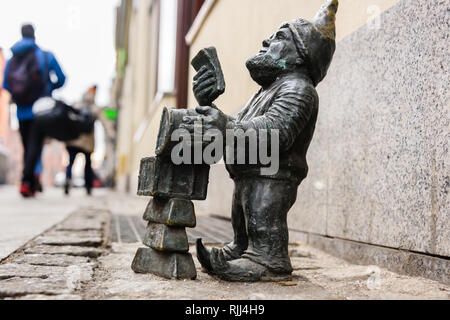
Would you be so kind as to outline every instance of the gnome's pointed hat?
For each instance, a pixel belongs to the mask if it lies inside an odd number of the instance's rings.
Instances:
[[[324,78],[330,65],[336,46],[335,40],[336,36],[335,19],[336,13],[338,9],[339,0],[328,0],[320,9],[314,18],[310,21],[300,18],[284,24],[280,27],[286,27],[290,29],[293,35],[294,41],[299,54],[304,60],[308,66],[311,77],[315,85],[321,82]]]

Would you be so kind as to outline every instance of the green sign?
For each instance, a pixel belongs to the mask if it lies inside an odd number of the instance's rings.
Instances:
[[[104,114],[107,119],[112,120],[116,120],[118,115],[117,110],[115,109],[106,109],[108,108],[104,109]]]

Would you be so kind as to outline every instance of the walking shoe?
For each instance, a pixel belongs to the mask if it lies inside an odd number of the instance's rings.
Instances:
[[[25,198],[35,197],[35,193],[31,187],[29,183],[23,183],[20,188],[20,194]]]
[[[43,187],[40,180],[40,175],[36,174],[35,175],[35,179],[34,184],[35,182],[35,188],[36,192],[43,193]]]
[[[69,195],[70,191],[70,181],[66,181],[64,187],[64,193],[65,195]]]

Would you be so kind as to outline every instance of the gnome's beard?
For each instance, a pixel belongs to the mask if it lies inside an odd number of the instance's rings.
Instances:
[[[267,86],[271,84],[287,69],[285,61],[281,59],[276,60],[268,54],[259,54],[249,59],[246,63],[248,69],[253,80],[263,87]]]

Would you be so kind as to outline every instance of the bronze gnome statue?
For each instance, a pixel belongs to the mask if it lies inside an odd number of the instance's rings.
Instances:
[[[209,273],[229,281],[252,281],[287,279],[293,271],[288,253],[288,236],[287,215],[296,200],[298,187],[308,173],[306,154],[314,133],[318,115],[319,99],[315,88],[325,77],[335,50],[335,17],[338,7],[338,0],[330,0],[319,9],[313,20],[298,19],[284,24],[268,39],[264,40],[262,49],[257,55],[249,59],[246,64],[252,79],[262,87],[235,118],[224,114],[214,105],[197,107],[196,114],[186,116],[181,127],[193,133],[195,122],[201,121],[206,130],[211,128],[225,132],[231,130],[277,131],[279,135],[279,171],[271,175],[262,175],[259,165],[226,164],[227,169],[235,184],[232,209],[232,223],[234,231],[234,241],[223,248],[210,250],[203,246],[201,240],[197,240],[197,253],[199,261]],[[207,68],[201,68],[194,79],[194,92],[198,101],[206,101],[217,86],[216,74]]]

